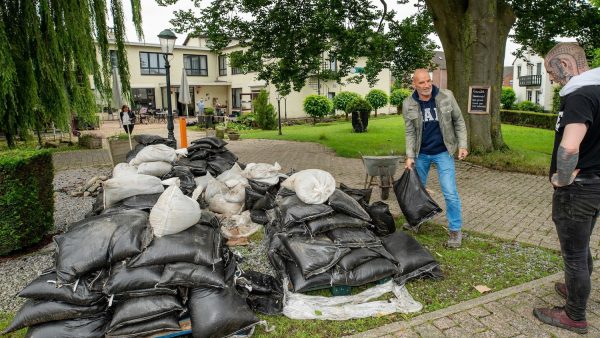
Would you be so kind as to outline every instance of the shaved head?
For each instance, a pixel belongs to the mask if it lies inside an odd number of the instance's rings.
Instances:
[[[545,68],[549,75],[551,81],[554,81],[564,85],[574,76],[589,70],[587,63],[585,52],[577,43],[567,42],[565,43],[559,43],[546,54],[544,61]]]
[[[417,92],[421,100],[430,100],[432,93],[432,83],[430,75],[428,70],[424,69],[416,69],[413,75],[413,83],[412,81],[413,86]]]

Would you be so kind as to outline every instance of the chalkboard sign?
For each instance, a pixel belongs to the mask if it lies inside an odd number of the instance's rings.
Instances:
[[[490,86],[469,86],[469,106],[468,112],[472,114],[489,114],[490,110]]]

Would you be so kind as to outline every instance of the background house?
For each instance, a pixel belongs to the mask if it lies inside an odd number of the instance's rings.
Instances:
[[[513,85],[513,66],[505,66],[503,70],[503,79],[502,86],[505,87],[512,87]]]
[[[516,95],[517,103],[527,100],[539,104],[546,110],[552,110],[553,87],[544,66],[544,61],[541,56],[529,53],[525,53],[522,58],[516,58],[513,64],[513,89]]]
[[[432,61],[433,65],[434,64],[438,66],[431,72],[431,76],[433,84],[438,87],[442,89],[447,89],[447,73],[446,60],[445,55],[443,51],[435,51]]]

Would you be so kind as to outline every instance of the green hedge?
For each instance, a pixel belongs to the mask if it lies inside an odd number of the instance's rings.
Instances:
[[[531,112],[527,111],[505,110],[500,110],[501,118],[502,123],[546,129],[554,130],[556,124],[557,118],[557,114],[543,113]]]
[[[38,243],[54,226],[53,213],[54,209],[53,186],[53,180],[54,172],[51,152],[47,150],[13,150],[0,153],[0,255],[4,255],[13,251]]]

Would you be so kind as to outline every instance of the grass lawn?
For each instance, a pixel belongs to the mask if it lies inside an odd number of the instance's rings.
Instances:
[[[307,125],[287,126],[283,128],[283,135],[279,136],[277,131],[264,131],[260,130],[242,131],[242,138],[251,138],[274,139],[308,142],[317,142],[335,150],[336,154],[343,157],[359,157],[363,155],[405,154],[404,127],[404,122],[402,117],[398,115],[386,115],[370,119],[367,133],[353,133],[351,123],[346,121]],[[466,159],[471,162],[495,169],[545,175],[548,170],[553,143],[553,131],[527,127],[508,125],[502,125],[503,137],[510,150],[494,152],[489,154],[477,155],[471,155]]]

